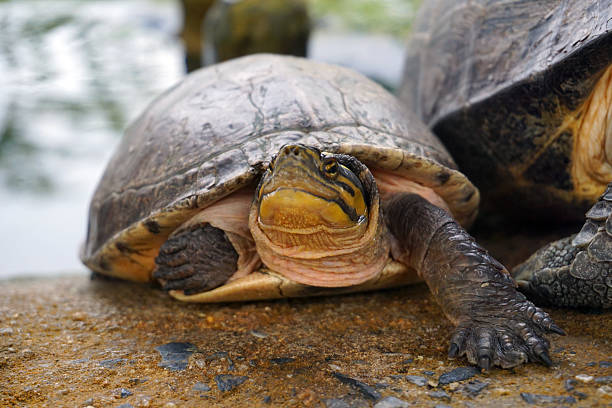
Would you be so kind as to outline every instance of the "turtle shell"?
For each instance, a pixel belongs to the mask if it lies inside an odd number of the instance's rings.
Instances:
[[[367,165],[393,172],[430,188],[440,196],[460,223],[468,226],[476,216],[479,193],[464,175],[457,171],[455,164],[441,143],[419,120],[406,112],[397,99],[380,86],[359,74],[347,69],[297,58],[262,54],[240,58],[193,72],[155,100],[128,129],[111,159],[91,201],[87,237],[81,252],[82,261],[95,272],[140,281],[149,280],[159,247],[177,227],[205,207],[241,188],[254,184],[281,147],[289,143],[303,143],[329,152],[352,154]]]
[[[460,167],[482,191],[485,205],[494,204],[497,212],[503,205],[523,211],[527,208],[539,217],[543,214],[583,217],[584,212],[603,191],[610,180],[603,176],[592,185],[582,183],[576,172],[577,130],[593,90],[612,64],[612,0],[569,2],[562,1],[432,0],[424,3],[413,26],[413,33],[408,47],[400,98],[428,124],[449,150]],[[612,175],[612,164],[608,163],[606,172]],[[609,79],[602,85],[611,91]],[[611,140],[602,150],[612,149]]]

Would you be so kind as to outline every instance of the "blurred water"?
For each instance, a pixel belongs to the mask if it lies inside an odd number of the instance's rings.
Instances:
[[[134,119],[156,95],[184,76],[183,48],[176,35],[182,22],[178,1],[162,0],[86,1],[82,0],[0,1],[0,278],[79,271],[86,273],[77,256],[79,247],[85,235],[88,202],[105,165],[128,122]],[[309,45],[309,57],[355,68],[392,88],[400,81],[403,50],[402,32],[396,33],[403,20],[408,24],[414,0],[360,0],[356,3],[345,0],[312,0],[316,28]],[[355,10],[368,10],[379,10],[369,21],[367,15],[355,16]],[[379,31],[379,19],[396,21]]]
[[[154,96],[178,80],[184,74],[182,47],[174,35],[180,23],[180,11],[173,1],[26,1],[0,2],[0,277],[66,271],[84,270],[77,257],[77,250],[85,234],[87,203],[125,124],[134,118]]]

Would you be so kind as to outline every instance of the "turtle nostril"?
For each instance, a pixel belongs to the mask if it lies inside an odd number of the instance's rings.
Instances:
[[[299,150],[297,146],[296,146],[291,149],[292,153],[296,156],[299,156]]]

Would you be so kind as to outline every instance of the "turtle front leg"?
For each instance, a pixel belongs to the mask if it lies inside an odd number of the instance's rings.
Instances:
[[[538,361],[548,365],[552,364],[548,353],[549,343],[544,337],[545,333],[564,333],[545,312],[535,306],[516,290],[516,285],[506,268],[489,255],[447,212],[429,203],[418,195],[401,193],[387,199],[384,208],[388,227],[396,239],[399,247],[394,255],[397,259],[414,268],[426,282],[445,314],[457,327],[450,344],[449,358],[466,355],[469,362],[487,370],[494,365],[509,368],[527,361]]]
[[[551,243],[537,251],[526,261],[514,269],[513,273],[519,284],[520,290],[539,303],[567,307],[612,308],[612,183],[610,183],[604,193],[586,215],[586,222],[578,234]]]
[[[155,260],[157,266],[153,274],[154,279],[159,280],[164,290],[183,290],[185,295],[191,295],[213,289],[225,283],[237,270],[238,254],[223,230],[212,226],[207,223],[198,223],[178,232],[170,237],[161,247],[158,255]]]

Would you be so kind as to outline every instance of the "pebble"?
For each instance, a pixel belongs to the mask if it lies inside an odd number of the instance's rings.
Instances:
[[[127,359],[121,358],[113,358],[115,359],[110,359],[99,361],[99,365],[106,368],[113,368],[117,365],[119,364],[123,364],[127,362]],[[79,359],[81,360],[75,360],[71,362],[73,363],[80,363],[88,361],[88,359]]]
[[[586,366],[591,367],[593,367],[597,365],[597,363],[595,362],[590,362],[586,364]]]
[[[602,368],[608,368],[612,367],[612,362],[606,361],[600,361],[599,363],[599,367]]]
[[[176,408],[177,406],[176,404],[172,402],[169,402],[163,405],[164,408]]]
[[[255,330],[251,330],[250,333],[252,335],[258,338],[267,338],[268,336],[269,335],[265,333],[260,331]]]
[[[564,383],[564,387],[566,391],[570,391],[574,390],[576,384],[577,384],[576,380],[572,379],[566,379]]]
[[[270,361],[275,364],[280,365],[281,365],[295,361],[295,358],[287,357],[280,357],[278,358],[271,358]]]
[[[612,387],[608,385],[604,385],[604,386],[598,388],[597,390],[597,394],[603,396],[607,398],[612,398]]]
[[[425,377],[413,375],[406,375],[406,380],[418,386],[423,386],[427,385],[428,381]]]
[[[592,381],[594,377],[586,374],[579,374],[575,376],[576,379],[582,382],[587,383]]]
[[[10,327],[5,327],[7,328],[0,328],[0,334],[13,334],[14,330],[14,329]]]
[[[576,399],[571,396],[556,396],[542,395],[522,392],[520,395],[523,400],[529,404],[534,404],[557,403],[563,403],[572,404],[576,403]]]
[[[327,399],[324,401],[326,408],[350,408],[350,406],[348,403],[341,399]]]
[[[263,402],[267,404],[271,403],[272,399],[271,400],[271,396],[268,395],[263,397]]]
[[[116,397],[121,398],[126,398],[129,396],[133,395],[134,394],[130,391],[124,388],[120,388],[115,390],[114,389],[113,393]]]
[[[196,382],[198,383],[195,383],[192,389],[195,391],[199,391],[204,392],[210,391],[211,389],[208,385],[201,382]]]
[[[221,374],[214,377],[215,380],[220,391],[229,391],[240,385],[245,382],[249,378],[246,376],[239,376],[228,374]]]
[[[445,373],[440,376],[438,381],[440,385],[450,384],[451,383],[465,380],[470,378],[474,376],[480,372],[476,367],[459,367],[447,373]]]
[[[193,344],[189,343],[172,342],[154,348],[160,353],[162,360],[158,365],[171,371],[180,371],[187,368],[189,358],[196,348]]]
[[[598,377],[594,379],[595,382],[599,384],[608,384],[612,383],[612,376],[605,376],[601,377]]]
[[[128,403],[124,403],[126,404],[122,404],[116,407],[117,408],[134,408],[133,405],[132,405]]]
[[[450,395],[444,391],[440,390],[441,391],[434,391],[429,393],[429,396],[432,398],[439,399],[443,399],[447,401],[450,401]]]
[[[335,372],[331,374],[333,374],[338,380],[355,388],[361,392],[365,396],[370,399],[377,400],[381,398],[381,394],[373,387],[367,384],[343,374]]]
[[[449,406],[444,404],[437,404],[433,407],[436,408],[453,408]]]
[[[423,373],[423,374],[427,376],[432,376],[436,373],[434,371],[430,371],[426,370],[421,372]]]
[[[377,402],[374,406],[374,408],[405,408],[411,406],[408,402],[392,396],[389,396],[384,398]]]
[[[472,396],[476,396],[480,394],[485,388],[489,386],[489,383],[485,382],[476,381],[472,381],[467,384],[465,384],[463,388],[468,394]]]

